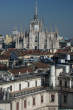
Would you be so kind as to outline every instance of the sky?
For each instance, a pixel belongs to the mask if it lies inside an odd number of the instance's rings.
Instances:
[[[56,28],[60,34],[61,35],[65,37],[66,38],[72,38],[73,36],[73,0],[38,0],[36,1],[38,1],[38,13],[40,20],[42,17],[43,21],[44,27],[48,29],[48,31],[53,30],[51,31],[55,31]],[[35,6],[35,2],[36,0],[5,0],[0,0],[0,34],[8,34],[12,32],[15,28],[19,30],[23,31],[29,28],[29,25],[32,19],[33,19]]]

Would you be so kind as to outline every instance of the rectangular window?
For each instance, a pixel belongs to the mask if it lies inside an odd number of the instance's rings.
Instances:
[[[21,84],[19,84],[19,90],[21,90]]]
[[[35,46],[35,50],[39,49],[37,48],[39,47]]]
[[[29,86],[29,81],[28,83],[28,88]]]
[[[43,94],[41,97],[41,103],[43,103]]]
[[[16,105],[16,110],[19,110],[19,102],[17,102]]]
[[[10,86],[10,91],[12,91],[12,86]]]
[[[35,85],[37,88],[37,82],[36,80]]]
[[[35,105],[35,98],[33,98],[33,105]]]
[[[51,102],[54,102],[55,100],[55,95],[51,95]]]
[[[26,100],[24,100],[24,107],[25,109],[27,105],[26,104]]]
[[[64,95],[64,103],[67,103],[67,95]]]
[[[62,86],[62,80],[60,80],[59,83],[60,86]]]
[[[67,81],[65,79],[65,88],[67,88]]]

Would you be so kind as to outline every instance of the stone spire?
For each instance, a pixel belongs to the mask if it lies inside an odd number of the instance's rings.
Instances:
[[[55,27],[55,31],[58,35],[58,29],[56,25]]]
[[[38,19],[38,11],[37,0],[36,0],[35,4],[35,8],[34,19]]]

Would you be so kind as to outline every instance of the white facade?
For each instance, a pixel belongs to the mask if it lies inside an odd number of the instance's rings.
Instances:
[[[30,78],[30,74],[29,72],[26,78],[26,74],[23,79],[20,75],[17,80],[8,81],[4,82],[4,81],[0,83],[0,99],[1,97],[1,91],[7,91],[5,92],[4,93],[3,100],[0,100],[0,109],[5,110],[5,109],[8,110],[59,110],[59,108],[63,108],[68,109],[68,108],[73,109],[73,78],[69,73],[65,73],[62,68],[62,66],[58,68],[55,67],[55,65],[52,65],[49,73],[46,73],[47,72],[40,74],[42,73],[33,73]],[[6,92],[7,94],[9,90],[10,97],[10,99],[8,93],[6,96]],[[48,75],[49,74],[49,78],[48,76],[46,77],[44,76]],[[47,86],[44,84],[48,84]]]
[[[29,32],[29,36],[25,36],[24,41],[25,39],[24,44],[24,48],[31,49],[37,49],[35,50],[40,49],[47,49],[51,51],[55,51],[55,50],[59,49],[59,45],[58,34],[57,32],[45,32],[43,29],[42,25],[41,24],[41,20],[40,22],[38,18],[36,19],[35,19],[31,22]]]
[[[28,89],[28,88],[41,87],[41,79],[39,78],[35,78],[37,79],[24,80],[22,81],[12,82],[1,85],[0,84],[0,88],[3,88],[4,90],[8,90],[11,92],[16,92],[22,90]],[[10,91],[10,86],[12,86],[12,90]],[[19,85],[21,85],[21,90],[19,86]],[[29,82],[29,87],[28,85]],[[36,85],[36,83],[37,83],[37,84]]]
[[[23,42],[19,42],[20,40],[21,35],[19,35],[16,33],[17,34],[16,39],[16,48],[21,49],[21,48],[32,49],[37,49],[35,50],[39,49],[43,49],[46,50],[46,49],[52,52],[55,52],[58,48],[59,50],[59,41],[58,36],[59,36],[58,32],[48,32],[47,30],[47,32],[43,29],[43,25],[42,20],[39,20],[38,18],[38,14],[36,10],[37,10],[37,6],[36,8],[34,18],[30,23],[29,30],[28,32],[25,32],[23,38],[22,36]],[[22,45],[23,43],[23,47]]]

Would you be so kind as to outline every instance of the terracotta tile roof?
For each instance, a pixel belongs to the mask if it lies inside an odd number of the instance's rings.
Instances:
[[[28,72],[32,72],[36,70],[37,69],[43,68],[41,69],[45,68],[44,69],[51,67],[49,66],[51,65],[40,62],[36,62],[38,63],[32,63],[32,66],[30,67],[24,67],[12,69],[9,69],[9,73],[10,72],[14,74],[19,74],[19,72],[22,74]]]
[[[33,71],[32,68],[28,67],[30,68],[27,67],[23,67],[25,68],[21,68],[11,69],[7,70],[13,74],[17,74],[21,73],[22,74],[26,72],[32,72]]]
[[[0,64],[0,70],[7,70],[7,66],[4,64]]]
[[[70,47],[66,47],[62,49],[58,49],[56,52],[57,53],[70,53],[71,51]]]
[[[25,52],[25,54],[38,55],[47,55],[52,54],[50,52],[46,51],[34,50],[29,50]]]
[[[46,51],[34,50],[24,50],[20,49],[22,50],[18,49],[13,48],[9,49],[3,52],[3,55],[0,55],[0,60],[1,58],[4,59],[8,59],[10,56],[11,52],[13,52],[19,57],[21,57],[27,55],[47,55],[52,54],[50,52]]]
[[[40,68],[49,68],[49,66],[51,65],[40,62],[36,62],[38,63],[33,63],[36,69],[37,67],[37,69]]]
[[[8,60],[9,57],[5,55],[0,55],[0,60]]]

